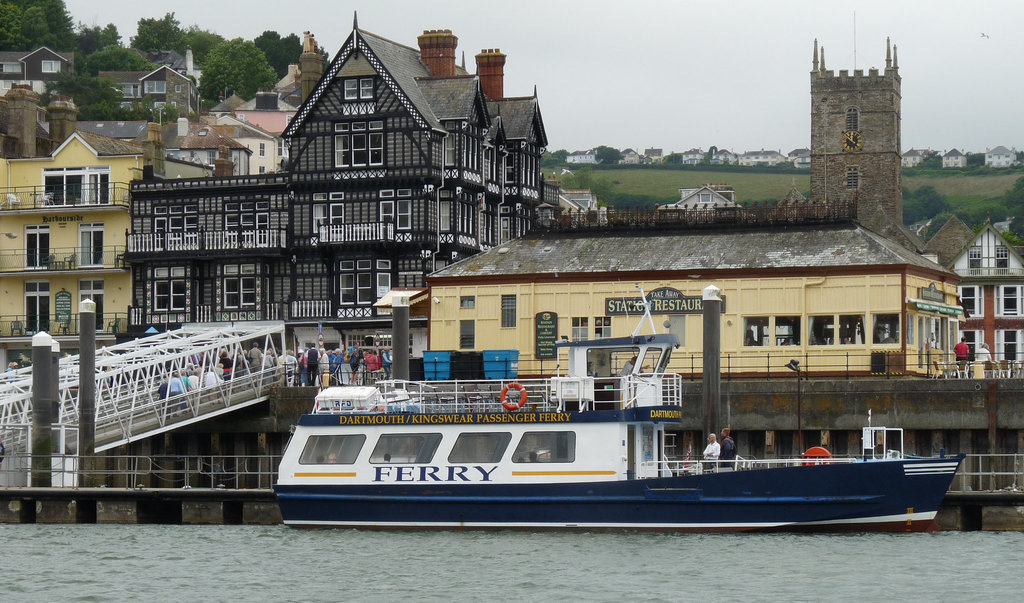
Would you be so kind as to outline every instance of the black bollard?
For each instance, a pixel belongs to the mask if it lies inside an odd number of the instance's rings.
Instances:
[[[95,369],[96,353],[96,303],[91,300],[82,300],[79,305],[80,327],[79,376],[78,402],[79,414],[79,467],[81,471],[79,484],[86,486],[96,486],[92,481],[92,461],[95,447],[96,389]]]
[[[51,471],[52,436],[51,432],[52,416],[52,408],[51,370],[53,338],[45,332],[39,332],[32,337],[32,391],[31,486],[36,487],[48,487],[52,486]]]
[[[706,414],[706,433],[713,433],[716,427],[720,426],[722,417],[720,388],[721,374],[721,306],[720,289],[711,284],[703,290],[703,376],[702,380],[704,399],[704,407]]]

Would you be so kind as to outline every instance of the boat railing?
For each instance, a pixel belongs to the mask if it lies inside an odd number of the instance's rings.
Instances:
[[[813,466],[831,464],[845,464],[855,462],[859,459],[849,457],[805,458],[755,459],[739,457],[733,460],[680,459],[655,461],[644,461],[641,465],[641,475],[665,477],[688,475],[697,475],[714,472],[741,471],[787,467]]]
[[[394,380],[380,381],[376,385],[384,396],[389,411],[437,413],[506,412],[503,402],[518,403],[519,390],[514,383],[522,387],[526,398],[521,408],[542,411],[569,411],[614,410],[644,406],[680,405],[682,397],[682,377],[676,374],[635,374],[621,377],[601,378],[566,378],[546,379],[419,381]],[[565,395],[568,390],[564,385],[566,379],[579,381],[572,397]],[[403,404],[397,403],[398,397],[408,393],[409,401]],[[583,381],[592,381],[592,387],[584,387]],[[502,400],[503,391],[507,398]]]

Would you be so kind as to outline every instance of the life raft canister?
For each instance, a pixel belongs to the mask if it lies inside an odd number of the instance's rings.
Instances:
[[[802,464],[805,466],[825,464],[831,464],[830,460],[832,457],[831,453],[825,448],[821,446],[813,446],[806,450],[802,455],[802,459],[809,459]]]
[[[502,389],[500,396],[500,400],[504,408],[508,411],[515,411],[524,407],[526,403],[528,394],[525,387],[521,384],[517,382],[511,382]],[[507,395],[510,389],[518,390],[520,392],[518,402],[507,401]]]

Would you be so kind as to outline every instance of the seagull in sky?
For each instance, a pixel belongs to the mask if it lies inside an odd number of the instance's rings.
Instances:
[[[990,37],[986,34],[982,32],[981,34],[980,34],[982,38],[988,38]]]

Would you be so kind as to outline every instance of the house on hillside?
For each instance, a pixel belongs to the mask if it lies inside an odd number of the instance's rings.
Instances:
[[[596,153],[595,149],[591,149],[584,151],[575,151],[567,155],[566,162],[572,164],[597,164]]]
[[[621,153],[621,158],[619,162],[620,164],[624,164],[635,165],[640,163],[640,155],[634,150],[630,148],[625,148]]]
[[[233,115],[240,120],[253,124],[268,132],[277,135],[281,134],[298,111],[296,107],[281,100],[278,94],[272,91],[258,91],[254,98],[239,105],[233,109]]]
[[[762,150],[758,151],[748,151],[739,156],[739,165],[744,166],[774,166],[787,162],[787,158],[779,152],[774,150]]]
[[[680,199],[673,203],[658,206],[657,210],[702,209],[736,207],[735,192],[731,185],[721,184],[707,184],[699,187],[680,189]]]
[[[642,161],[644,163],[662,163],[664,158],[663,148],[649,148],[644,150]]]
[[[794,149],[788,153],[787,158],[796,168],[809,169],[811,161],[811,153],[809,149],[803,148],[797,148],[799,149]]]
[[[196,67],[193,53],[191,48],[188,48],[184,56],[174,50],[144,51],[133,48],[133,50],[149,62],[155,65],[159,65],[166,66],[183,75],[191,78],[196,82],[201,81],[202,70]]]
[[[703,161],[704,153],[702,149],[698,148],[692,148],[680,154],[681,156],[681,164],[686,165],[698,165]]]
[[[41,47],[32,51],[0,51],[0,95],[5,94],[15,84],[29,85],[35,94],[42,94],[46,92],[46,84],[57,80],[61,73],[74,73],[74,53],[62,53],[53,51],[46,47]]]
[[[163,124],[161,133],[162,143],[167,155],[176,159],[214,166],[219,156],[221,146],[228,150],[230,160],[233,164],[231,172],[235,175],[249,175],[249,159],[252,152],[243,144],[220,132],[213,126],[207,124],[190,122],[182,116],[176,123]]]
[[[1000,168],[1009,167],[1015,163],[1016,157],[1016,153],[1003,146],[998,146],[985,152],[985,165],[989,167]]]
[[[719,149],[712,155],[711,162],[714,165],[735,165],[738,161],[738,155],[726,149]]]
[[[215,119],[212,125],[220,133],[240,143],[250,150],[248,174],[257,174],[274,173],[281,170],[282,163],[287,159],[287,146],[283,138],[268,132],[252,124],[247,123],[229,115],[223,115]]]
[[[942,168],[967,168],[967,158],[965,154],[954,148],[945,153],[942,158]]]
[[[930,149],[910,149],[902,154],[901,162],[901,166],[907,168],[917,167],[931,151]]]
[[[168,105],[176,107],[180,116],[187,117],[190,113],[199,115],[199,93],[197,84],[190,78],[165,65],[162,65],[151,71],[101,71],[98,76],[113,79],[118,85],[122,95],[121,106],[128,107],[148,96],[152,98],[154,109]]]

